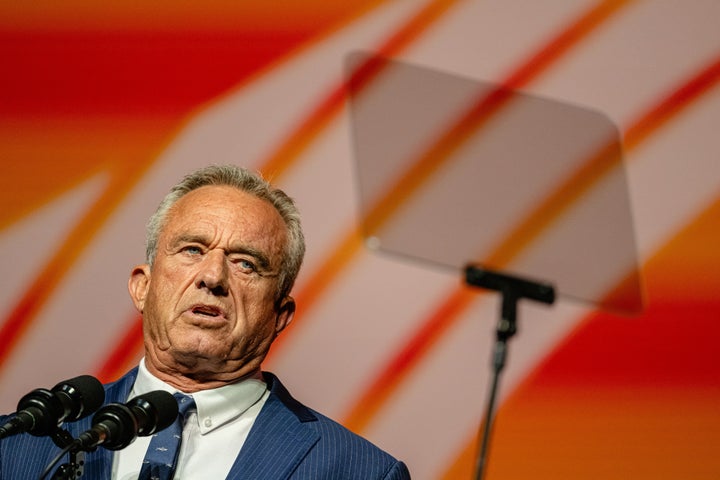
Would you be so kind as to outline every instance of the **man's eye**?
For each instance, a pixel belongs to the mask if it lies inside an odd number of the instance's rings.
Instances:
[[[232,263],[238,267],[242,271],[246,273],[251,273],[257,270],[255,263],[245,258],[232,258]]]
[[[192,255],[198,255],[202,254],[202,252],[201,247],[189,245],[191,246],[187,246],[183,247],[182,251],[187,254]]]
[[[241,267],[242,268],[249,271],[253,271],[253,273],[256,269],[256,268],[254,263],[247,260],[241,260],[239,263]]]

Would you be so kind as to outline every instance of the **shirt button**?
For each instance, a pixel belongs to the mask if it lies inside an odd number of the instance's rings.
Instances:
[[[205,427],[209,427],[208,428],[212,426],[212,422],[211,418],[206,418],[204,422]]]

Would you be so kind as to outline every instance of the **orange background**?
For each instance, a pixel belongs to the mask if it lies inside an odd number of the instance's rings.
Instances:
[[[144,222],[168,187],[190,169],[210,163],[235,163],[264,171],[296,198],[305,218],[309,254],[294,293],[299,303],[298,317],[273,350],[265,368],[279,374],[301,400],[328,414],[407,461],[414,479],[471,478],[476,433],[484,405],[497,303],[493,295],[463,290],[457,277],[365,251],[359,237],[342,63],[347,52],[364,49],[459,76],[498,83],[603,112],[617,124],[623,139],[646,302],[645,312],[633,319],[602,312],[561,298],[552,309],[523,304],[519,334],[512,344],[491,451],[488,478],[716,479],[720,473],[720,296],[720,140],[720,56],[719,5],[713,1],[399,1],[151,2],[77,2],[0,2],[0,162],[0,232],[3,290],[0,294],[0,409],[11,412],[22,393],[86,372],[111,381],[136,363],[141,351],[139,324],[124,288],[131,266],[142,261]]]

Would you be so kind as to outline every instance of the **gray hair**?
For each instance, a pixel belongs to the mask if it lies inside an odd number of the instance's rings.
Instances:
[[[148,221],[146,232],[146,261],[151,267],[156,257],[159,236],[166,223],[168,214],[173,205],[182,197],[188,193],[203,186],[215,185],[230,186],[251,194],[272,204],[278,212],[286,225],[288,238],[279,275],[278,292],[278,300],[290,293],[301,266],[305,251],[305,244],[299,212],[293,200],[281,190],[273,186],[259,174],[233,165],[213,166],[199,169],[187,175],[169,191]]]

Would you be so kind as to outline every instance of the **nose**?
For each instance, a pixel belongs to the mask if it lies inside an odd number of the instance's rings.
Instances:
[[[195,282],[197,288],[209,290],[213,295],[224,296],[228,294],[228,275],[227,264],[224,251],[220,250],[211,250],[204,255],[197,274]]]

